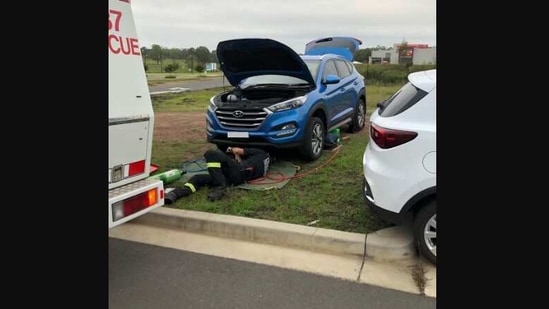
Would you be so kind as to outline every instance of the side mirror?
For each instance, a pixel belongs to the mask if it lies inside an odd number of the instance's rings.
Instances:
[[[340,82],[340,78],[334,75],[328,75],[324,81],[323,80],[323,84],[336,84]]]

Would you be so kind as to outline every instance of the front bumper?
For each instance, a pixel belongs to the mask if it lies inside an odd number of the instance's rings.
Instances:
[[[242,138],[231,138],[223,137],[222,133],[215,136],[217,137],[211,137],[208,135],[207,141],[212,144],[226,146],[255,147],[262,148],[269,147],[277,149],[287,149],[300,147],[302,143],[298,141],[296,142],[285,143],[279,144],[271,143],[265,139],[259,138],[248,139]]]
[[[292,111],[293,118],[288,116],[282,117],[283,113],[271,116],[256,130],[229,129],[222,126],[221,124],[212,112],[208,110],[206,117],[207,126],[206,131],[208,142],[219,145],[230,146],[269,147],[280,149],[293,148],[299,147],[302,143],[304,136],[303,129],[299,124],[300,122],[295,118],[294,111]],[[295,124],[295,128],[282,130],[280,127],[290,123]]]

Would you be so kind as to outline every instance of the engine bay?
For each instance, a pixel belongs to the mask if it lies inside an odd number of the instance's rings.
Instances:
[[[221,93],[214,98],[214,103],[219,107],[228,107],[241,109],[250,108],[261,108],[289,100],[296,97],[303,96],[311,90],[307,87],[282,87],[278,86],[274,87],[263,86],[261,87],[255,87],[248,89],[235,88],[232,90]]]

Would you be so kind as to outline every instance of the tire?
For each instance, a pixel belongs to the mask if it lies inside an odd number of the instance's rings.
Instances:
[[[300,151],[302,158],[308,161],[312,161],[316,160],[321,157],[323,151],[326,138],[326,133],[324,125],[320,118],[316,117],[311,117],[307,125],[305,133],[305,137],[302,145]]]
[[[414,218],[413,227],[414,238],[420,255],[435,265],[436,265],[436,198],[423,206]]]
[[[348,132],[351,133],[355,133],[360,131],[364,128],[365,124],[366,116],[366,105],[364,101],[364,99],[360,98],[357,104],[357,106],[353,115],[353,118],[351,123],[348,127]]]

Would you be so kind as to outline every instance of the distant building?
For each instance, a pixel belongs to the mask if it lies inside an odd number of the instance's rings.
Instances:
[[[405,55],[399,55],[398,51],[401,45],[399,44],[394,44],[392,48],[385,50],[373,50],[368,62],[371,64],[379,63],[384,64],[399,64],[412,63],[413,65],[432,64],[436,64],[436,47],[430,47],[426,44],[407,44],[410,49]]]
[[[368,62],[370,64],[382,64],[391,63],[391,56],[393,52],[391,48],[387,50],[373,50]]]
[[[217,63],[206,63],[206,71],[208,72],[217,71]]]
[[[414,51],[413,60],[413,64],[415,65],[432,64],[436,64],[436,47],[430,47],[432,48],[416,49]]]

